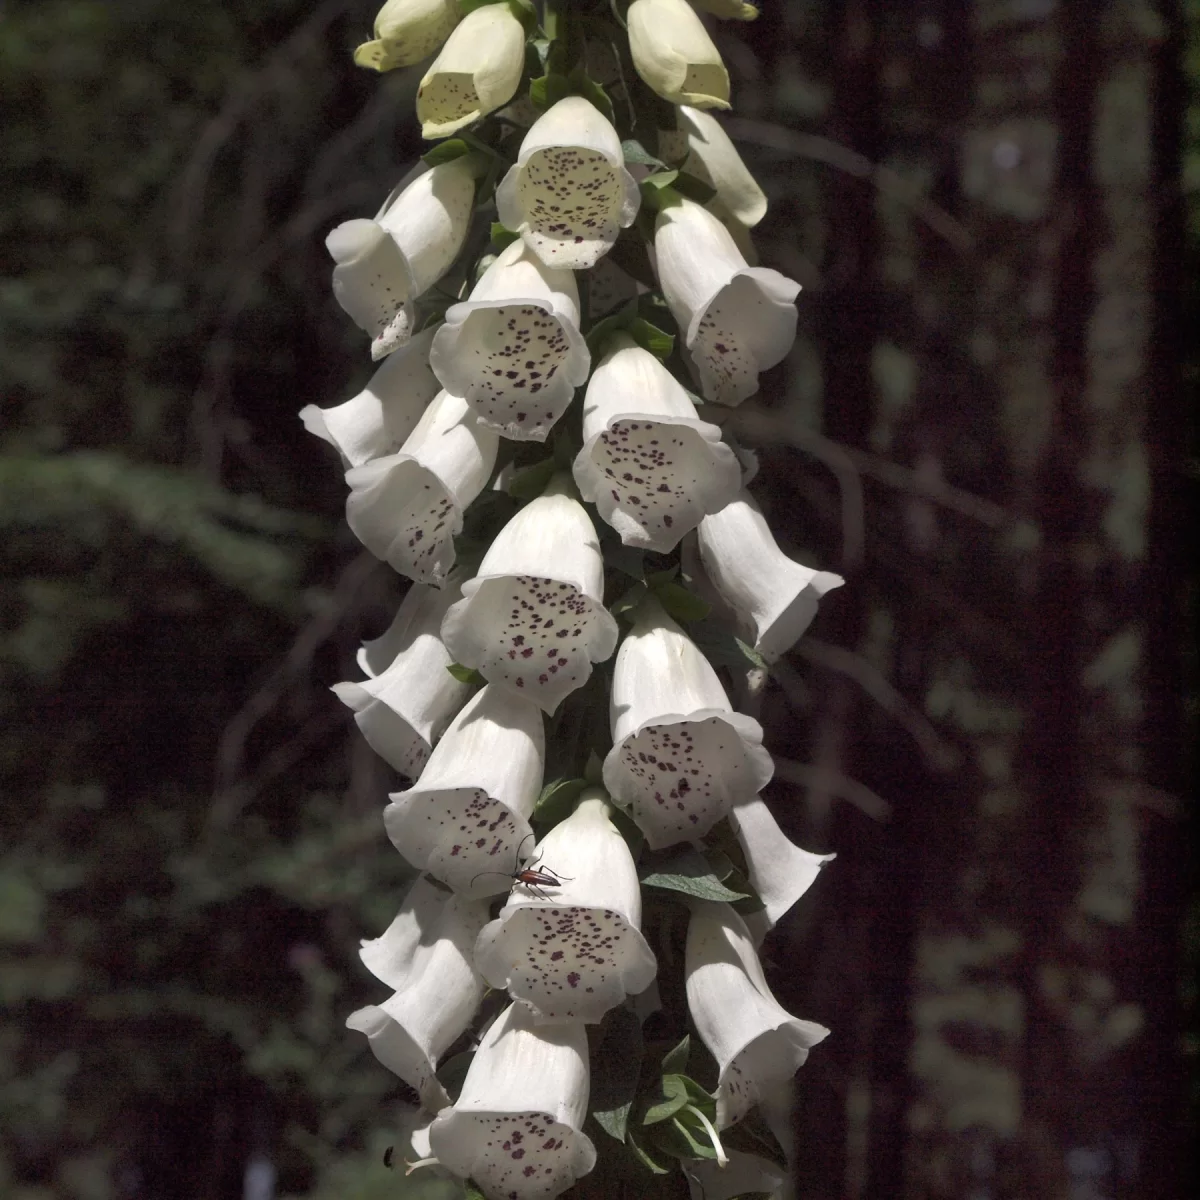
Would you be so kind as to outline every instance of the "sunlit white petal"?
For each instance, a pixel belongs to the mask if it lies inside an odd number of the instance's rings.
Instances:
[[[626,16],[631,55],[637,73],[647,85],[662,98],[674,104],[687,104],[702,108],[729,108],[729,78],[719,53],[700,20],[685,0],[634,0]]]
[[[582,1022],[537,1026],[525,1005],[513,1004],[488,1028],[470,1065],[461,1094],[452,1108],[441,1111],[430,1128],[430,1146],[440,1162],[462,1177],[470,1177],[490,1200],[547,1200],[562,1193],[595,1167],[595,1147],[581,1128],[586,1116],[590,1082],[586,1031]]]
[[[717,1061],[719,1078],[716,1100],[718,1128],[723,1129],[741,1119],[758,1100],[760,1087],[790,1078],[805,1061],[810,1048],[828,1036],[829,1030],[812,1022],[801,1020],[786,1012],[770,991],[744,920],[726,904],[694,900],[687,938],[685,970],[689,1010],[701,1039]]]
[[[466,398],[483,422],[508,438],[543,441],[573,397],[575,387],[585,382],[591,364],[587,346],[579,329],[578,291],[571,271],[547,267],[520,241],[515,241],[493,261],[474,288],[468,301],[451,306],[431,348],[431,367],[447,389]]]
[[[541,790],[545,748],[542,714],[534,703],[488,685],[473,697],[454,719],[435,747],[416,786],[392,795],[383,817],[390,839],[405,858],[459,892],[476,897],[507,891],[511,874],[533,842],[527,819]]]
[[[628,335],[620,333],[611,338],[608,349],[588,383],[583,414],[583,446],[574,463],[574,477],[584,499],[596,504],[602,518],[618,532],[624,544],[667,552],[708,513],[718,510],[737,494],[741,472],[733,452],[722,441],[719,427],[700,420],[687,393],[655,356],[635,344]]]
[[[363,646],[358,659],[366,670],[373,661],[379,668],[367,681],[338,683],[332,688],[338,698],[355,712],[355,722],[370,746],[396,770],[414,780],[427,761],[433,744],[470,695],[471,687],[455,679],[446,668],[454,661],[440,638],[440,626],[447,608],[461,595],[457,585],[437,590],[416,583],[407,593],[389,630],[383,637]]]
[[[800,286],[772,269],[748,266],[732,235],[715,215],[688,199],[664,208],[657,217],[654,243],[656,267],[664,295],[683,333],[706,400],[735,406],[758,390],[758,374],[784,359],[794,341],[797,319],[794,301]]]
[[[422,122],[422,136],[427,139],[445,137],[508,103],[516,92],[525,63],[525,30],[506,3],[484,4],[467,14],[452,32],[418,87],[416,103],[417,118]]]
[[[575,95],[560,100],[538,119],[523,140],[517,160],[496,189],[496,202],[501,223],[520,234],[530,249],[547,265],[579,270],[591,267],[610,249],[620,229],[631,225],[641,204],[637,183],[624,166],[620,139],[615,129],[589,101]]]
[[[377,15],[374,24],[374,39],[357,46],[353,58],[357,65],[382,72],[415,64],[434,52],[448,36],[459,20],[458,0],[387,0]]]
[[[716,513],[706,516],[697,527],[698,548],[707,577],[728,604],[753,628],[754,647],[768,662],[776,660],[796,643],[816,614],[820,598],[845,582],[839,575],[806,567],[788,558],[779,548],[762,513],[748,492],[744,493]]]
[[[362,391],[342,404],[326,409],[308,404],[299,414],[307,430],[336,447],[346,466],[355,466],[398,451],[415,428],[426,407],[441,388],[429,365],[428,355],[436,327],[431,327],[413,336],[408,343],[384,359]]]
[[[686,134],[688,151],[683,170],[714,187],[719,201],[725,210],[745,226],[751,227],[761,221],[767,210],[767,198],[745,165],[728,135],[718,121],[708,113],[688,106],[680,106],[677,117],[680,127]]]
[[[426,1109],[437,1110],[450,1102],[434,1072],[441,1054],[465,1031],[477,1012],[485,987],[473,964],[472,948],[487,917],[487,903],[441,892],[422,875],[413,886],[393,924],[377,939],[363,942],[359,957],[373,974],[394,989],[394,994],[380,1005],[361,1008],[348,1017],[347,1026],[365,1034],[377,1059],[414,1088]]]
[[[478,423],[465,401],[443,390],[431,404],[399,452],[348,470],[347,522],[354,533],[373,554],[389,563],[396,571],[418,581],[440,587],[455,560],[454,536],[461,532],[463,513],[485,485],[495,464],[499,436]]]
[[[611,795],[629,811],[654,849],[703,836],[739,800],[754,796],[772,776],[773,764],[762,744],[762,729],[756,720],[733,711],[716,673],[700,651],[655,601],[644,602],[636,623],[622,643],[615,663],[610,712],[613,745],[604,762],[603,779]]]
[[[655,959],[641,933],[641,891],[636,868],[626,842],[611,823],[603,792],[595,788],[585,793],[573,815],[553,828],[538,845],[530,865],[562,882],[557,886],[515,886],[499,917],[482,929],[476,949],[476,966],[492,986],[507,989],[513,998],[530,1006],[537,1021],[600,1021],[606,1011],[649,986],[656,971]]]
[[[737,802],[730,813],[730,822],[743,848],[751,883],[764,904],[768,927],[773,927],[814,883],[822,867],[836,856],[816,854],[802,849],[787,839],[761,796]]]
[[[603,564],[598,541],[585,509],[559,483],[522,508],[495,537],[474,578],[463,585],[463,599],[449,610],[441,634],[456,661],[479,670],[491,684],[535,703],[552,714],[564,697],[587,682],[594,663],[609,658],[619,637],[616,622],[603,606]]]

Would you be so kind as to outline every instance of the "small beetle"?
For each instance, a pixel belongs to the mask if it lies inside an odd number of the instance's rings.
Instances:
[[[544,889],[560,887],[564,881],[571,881],[572,877],[562,877],[550,868],[540,866],[541,860],[540,856],[531,863],[520,867],[520,851],[524,844],[534,834],[529,834],[523,839],[518,849],[513,872],[485,871],[477,873],[471,880],[471,885],[480,877],[487,874],[505,874],[517,884],[523,885],[541,899],[550,900]]]

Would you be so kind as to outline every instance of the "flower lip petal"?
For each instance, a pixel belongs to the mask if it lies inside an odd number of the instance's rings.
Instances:
[[[640,194],[634,177],[625,169],[619,138],[611,124],[585,98],[572,96],[559,101],[535,123],[524,138],[517,161],[501,182],[496,197],[500,221],[521,235],[526,245],[548,266],[589,269],[612,247],[620,229],[632,223],[640,205]]]
[[[642,993],[654,979],[656,962],[640,931],[641,895],[636,868],[626,842],[610,821],[610,811],[600,789],[586,790],[574,813],[549,832],[528,863],[558,882],[540,888],[516,884],[498,918],[481,930],[474,957],[483,976],[496,987],[507,987],[514,999],[529,1006],[537,1023],[569,1020],[595,1022],[629,995]]]
[[[586,1027],[576,1022],[537,1026],[525,1006],[513,1003],[487,1030],[471,1063],[457,1103],[439,1114],[430,1128],[430,1144],[439,1161],[461,1176],[472,1178],[490,1200],[548,1200],[566,1190],[596,1165],[595,1147],[581,1128],[587,1113],[589,1079]]]
[[[589,679],[593,663],[609,658],[619,637],[616,622],[603,606],[603,563],[595,533],[584,507],[564,492],[565,477],[519,511],[497,535],[482,562],[476,577],[463,585],[463,599],[447,612],[441,634],[456,661],[479,670],[490,682],[553,713],[562,699]]]
[[[463,512],[483,488],[494,466],[498,444],[497,434],[477,424],[464,400],[443,391],[430,405],[399,453],[351,469],[346,476],[350,491],[347,503],[347,523],[365,546],[399,572],[421,582],[441,587],[454,561],[454,536],[462,530]]]
[[[406,859],[464,895],[479,897],[506,891],[523,847],[532,840],[527,818],[541,789],[545,750],[543,717],[534,703],[488,685],[475,695],[454,719],[434,750],[416,786],[393,795],[383,817],[390,838]]]
[[[790,1078],[806,1059],[808,1050],[829,1035],[828,1028],[794,1017],[781,1007],[769,989],[744,920],[727,904],[693,900],[687,940],[685,972],[689,1008],[697,1030],[718,1064],[717,1125],[721,1130],[738,1121],[758,1100],[761,1087]]]

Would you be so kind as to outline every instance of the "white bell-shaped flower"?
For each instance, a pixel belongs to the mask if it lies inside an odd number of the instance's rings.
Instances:
[[[750,1194],[767,1195],[772,1200],[781,1200],[786,1177],[785,1169],[765,1158],[737,1150],[729,1150],[727,1163],[724,1167],[714,1161],[701,1159],[689,1161],[684,1169],[689,1189],[689,1200],[729,1200]]]
[[[687,134],[687,156],[682,170],[713,186],[717,193],[714,202],[719,205],[721,215],[730,214],[744,227],[752,227],[761,221],[767,210],[767,198],[745,165],[728,135],[717,120],[709,114],[687,105],[678,108],[677,118],[680,129]]]
[[[616,622],[603,606],[603,562],[597,537],[584,507],[570,495],[570,482],[564,474],[555,478],[543,494],[523,507],[497,535],[483,559],[476,577],[463,584],[463,598],[448,611],[441,636],[457,662],[478,670],[494,686],[534,703],[552,714],[564,697],[587,682],[594,664],[611,656],[619,636]]]
[[[757,721],[733,710],[712,665],[655,600],[644,600],[632,631],[623,640],[615,664],[610,706],[613,745],[603,764],[603,781],[610,794],[630,812],[654,850],[702,836],[727,814],[733,804],[756,794],[772,776],[773,764],[762,744],[762,729]]]
[[[708,513],[717,511],[736,495],[740,487],[740,467],[732,450],[722,442],[720,428],[699,419],[686,391],[654,355],[638,346],[626,333],[616,333],[588,383],[583,412],[583,447],[574,462],[574,477],[584,500],[595,503],[602,518],[616,530],[625,544],[666,553]]]
[[[794,342],[797,318],[794,302],[800,286],[773,269],[749,266],[729,231],[716,216],[692,201],[683,199],[658,213],[654,243],[657,272],[664,296],[682,331],[706,400],[735,406],[758,390],[758,373],[783,360]]]
[[[497,216],[506,227],[520,234],[529,248],[548,266],[578,270],[590,268],[610,250],[620,230],[632,224],[640,205],[639,185],[624,166],[620,139],[614,127],[587,99],[571,95],[559,101],[535,122],[522,142],[517,160],[496,189]]]
[[[593,1169],[597,1152],[583,1129],[590,1085],[586,1028],[581,1022],[537,1026],[525,1005],[513,1004],[486,1031],[468,1070],[460,1096],[452,1108],[441,1111],[428,1131],[431,1148],[438,1162],[463,1177],[470,1177],[489,1200],[547,1200],[560,1194]]]
[[[388,631],[381,638],[364,645],[359,654],[359,664],[373,676],[364,681],[336,683],[332,690],[355,714],[355,722],[371,748],[401,774],[416,780],[429,757],[432,746],[471,694],[471,686],[456,680],[446,668],[454,661],[440,638],[440,628],[447,608],[461,596],[457,585],[448,585],[440,590],[414,584],[405,596]]]
[[[333,274],[333,294],[345,311],[372,337],[372,358],[378,360],[407,342],[413,333],[413,301],[439,280],[459,254],[470,225],[475,189],[475,167],[469,155],[425,170],[391,196],[374,220],[354,219],[338,226],[326,237],[327,248],[336,265]]]
[[[637,74],[657,95],[671,103],[691,105],[700,108],[729,108],[730,87],[728,74],[718,51],[701,22],[686,0],[633,0],[626,17],[631,55]]]
[[[508,103],[516,92],[525,63],[525,30],[507,3],[489,3],[469,12],[455,28],[419,84],[416,101],[417,118],[422,122],[422,136],[428,140],[445,137]]]
[[[476,1015],[485,987],[471,959],[474,944],[487,918],[487,903],[439,891],[422,875],[412,886],[397,917],[378,939],[363,941],[359,957],[375,976],[395,991],[383,1004],[363,1007],[349,1016],[346,1027],[364,1033],[376,1058],[418,1092],[423,1107],[435,1112],[451,1102],[434,1073],[440,1056],[465,1031]]]
[[[377,15],[374,24],[374,39],[358,46],[353,54],[356,65],[382,72],[415,64],[433,53],[446,39],[459,21],[460,15],[457,0],[387,0]]]
[[[508,246],[486,270],[466,300],[450,307],[431,347],[431,367],[448,391],[464,396],[484,423],[511,439],[542,441],[569,404],[577,387],[586,381],[591,359],[579,325],[578,290],[571,271],[548,267],[518,239]]]
[[[505,891],[521,861],[522,849],[533,842],[528,818],[540,792],[544,765],[545,743],[542,714],[534,703],[490,685],[478,692],[456,716],[435,747],[419,780],[413,787],[392,795],[383,816],[390,839],[407,861],[428,872],[458,892],[477,898]]]
[[[429,350],[437,327],[432,326],[413,336],[408,343],[384,359],[362,391],[342,404],[326,409],[310,404],[301,410],[299,415],[308,431],[335,446],[346,466],[357,466],[376,458],[397,452],[415,428],[427,406],[440,390],[440,384],[428,364]]]
[[[656,972],[656,961],[641,932],[641,895],[637,870],[627,844],[610,820],[610,810],[601,789],[588,789],[571,816],[549,831],[529,864],[558,884],[515,886],[497,919],[485,926],[476,945],[475,962],[490,985],[508,990],[513,999],[529,1005],[537,1022],[578,1021],[598,1023],[607,1011],[650,986]]]
[[[775,661],[792,647],[815,617],[821,596],[845,583],[839,575],[805,567],[788,558],[779,548],[760,509],[746,491],[719,511],[705,517],[697,527],[697,543],[705,573],[714,587],[753,632],[754,648],[769,662]]]
[[[741,844],[745,856],[750,882],[765,906],[767,929],[772,928],[814,883],[823,866],[837,856],[832,854],[822,855],[804,850],[792,843],[783,833],[762,797],[757,796],[736,803],[729,814],[730,822]]]
[[[810,1048],[828,1036],[828,1028],[793,1017],[777,1002],[767,983],[744,920],[727,904],[693,900],[685,954],[686,989],[690,1013],[700,1037],[718,1063],[719,1079],[715,1094],[717,1126],[721,1130],[740,1120],[759,1099],[760,1089],[791,1078],[806,1059]]]
[[[496,462],[498,434],[479,424],[466,402],[444,390],[435,398],[399,452],[350,469],[345,476],[348,485],[347,520],[352,531],[373,554],[389,563],[396,571],[419,582],[441,586],[455,559],[454,536],[461,532],[464,511],[484,487]]]

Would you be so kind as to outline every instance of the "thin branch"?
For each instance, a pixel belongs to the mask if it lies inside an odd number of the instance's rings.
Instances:
[[[812,766],[777,757],[774,761],[776,777],[812,789],[824,791],[835,797],[849,802],[873,820],[884,824],[891,818],[891,805],[862,783],[830,768]]]
[[[994,529],[1002,528],[1012,522],[1008,511],[994,502],[946,483],[940,479],[898,464],[874,454],[835,442],[781,414],[750,406],[741,406],[730,418],[730,424],[738,434],[754,444],[786,443],[811,453],[832,467],[835,458],[845,462],[856,472],[892,487],[929,500]]]
[[[873,163],[865,156],[829,139],[817,135],[801,133],[778,124],[749,118],[731,118],[724,122],[726,130],[735,141],[740,140],[826,164],[858,178],[869,180],[878,191],[910,209],[960,254],[969,254],[974,248],[973,238],[966,228],[947,212],[920,194],[919,188],[892,169]]]
[[[807,636],[796,643],[795,651],[812,663],[840,673],[853,680],[885,710],[915,741],[929,765],[939,772],[949,772],[961,765],[962,756],[958,748],[943,739],[934,726],[869,662],[858,654]]]

